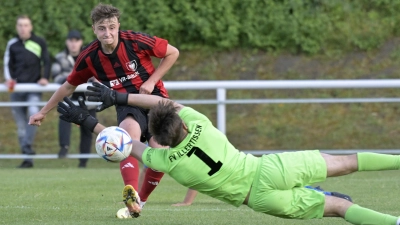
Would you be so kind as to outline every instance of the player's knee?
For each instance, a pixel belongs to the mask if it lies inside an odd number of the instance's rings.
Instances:
[[[344,217],[347,210],[353,203],[344,199],[331,196],[325,196],[324,216],[325,217]]]
[[[133,140],[140,140],[141,136],[141,130],[140,126],[136,120],[131,116],[127,116],[119,125],[119,126],[127,131]]]

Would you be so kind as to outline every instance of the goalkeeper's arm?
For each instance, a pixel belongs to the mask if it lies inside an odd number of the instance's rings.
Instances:
[[[79,106],[76,106],[69,98],[65,97],[63,102],[58,103],[57,111],[61,114],[59,119],[69,122],[88,128],[91,131],[96,134],[100,133],[101,131],[105,129],[105,126],[99,123],[97,119],[90,115],[88,111],[84,101],[82,97],[78,98]],[[131,155],[137,159],[142,163],[142,155],[147,146],[140,142],[141,141],[132,140],[132,148]],[[63,103],[66,102],[67,104]]]
[[[78,125],[82,126],[97,134],[102,131],[105,127],[102,124],[98,123],[98,120],[89,114],[83,98],[79,96],[78,100],[79,106],[76,106],[69,98],[65,97],[63,98],[64,102],[59,102],[58,104],[57,111],[61,114],[59,118],[67,122],[74,123]]]
[[[97,111],[101,111],[113,105],[132,105],[137,106],[148,109],[152,107],[157,105],[161,101],[171,101],[173,100],[166,99],[159,96],[144,94],[137,94],[121,93],[111,89],[99,83],[95,82],[94,81],[93,86],[88,86],[85,95],[88,101],[101,102],[103,103],[97,107]],[[184,106],[178,103],[174,102],[174,105],[178,113]]]

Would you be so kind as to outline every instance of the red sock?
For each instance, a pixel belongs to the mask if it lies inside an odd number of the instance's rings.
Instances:
[[[136,189],[134,190],[138,190],[139,169],[139,165],[137,160],[134,157],[130,156],[128,158],[120,162],[120,169],[123,180],[125,185],[131,185]]]
[[[149,196],[157,186],[159,183],[164,174],[163,172],[155,171],[149,168],[147,168],[141,190],[140,189],[139,195],[141,199],[141,201],[147,201],[147,199]]]

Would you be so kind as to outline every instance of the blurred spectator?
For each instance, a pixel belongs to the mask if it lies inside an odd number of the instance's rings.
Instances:
[[[80,32],[76,30],[72,30],[67,34],[66,44],[66,48],[55,56],[55,61],[52,65],[51,71],[55,83],[63,84],[66,80],[68,76],[72,71],[74,67],[75,62],[78,56],[81,51],[83,43],[82,36]],[[71,123],[66,122],[60,119],[59,122],[59,139],[60,149],[58,154],[59,158],[64,158],[67,156],[70,144],[71,128]],[[86,128],[80,125],[80,144],[79,148],[81,154],[86,154],[90,153],[92,141],[92,132]],[[71,100],[77,101],[79,96],[85,97],[83,92],[74,92],[71,97]],[[79,158],[79,167],[85,167],[88,160],[87,158]],[[96,113],[94,107],[89,109],[90,114],[95,117]]]
[[[44,39],[37,36],[32,32],[33,27],[30,18],[26,15],[22,15],[17,18],[16,24],[17,36],[8,41],[4,56],[4,72],[5,80],[10,92],[10,100],[13,102],[25,102],[31,105],[22,107],[12,107],[12,113],[18,128],[18,137],[21,150],[23,154],[33,155],[35,152],[32,148],[32,144],[35,136],[37,127],[28,125],[29,117],[39,111],[39,106],[33,104],[41,102],[41,92],[13,92],[15,83],[37,83],[41,85],[47,85],[50,74],[51,63],[46,44]],[[33,167],[33,160],[27,157],[18,168],[29,168]],[[42,64],[44,68],[44,76],[42,76]]]

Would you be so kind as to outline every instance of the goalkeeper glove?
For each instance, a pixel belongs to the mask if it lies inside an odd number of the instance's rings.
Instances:
[[[120,93],[105,86],[97,82],[93,82],[93,86],[88,86],[87,89],[88,91],[85,92],[85,96],[87,96],[87,100],[90,101],[98,102],[102,102],[102,104],[98,106],[97,105],[96,111],[98,112],[103,110],[113,105],[126,105],[128,101],[128,93]]]
[[[57,111],[61,114],[59,118],[65,121],[77,124],[87,128],[92,132],[97,124],[98,120],[90,115],[85,104],[83,97],[79,97],[78,100],[79,106],[76,106],[69,98],[65,97],[63,99],[68,105],[62,102],[58,103]]]

